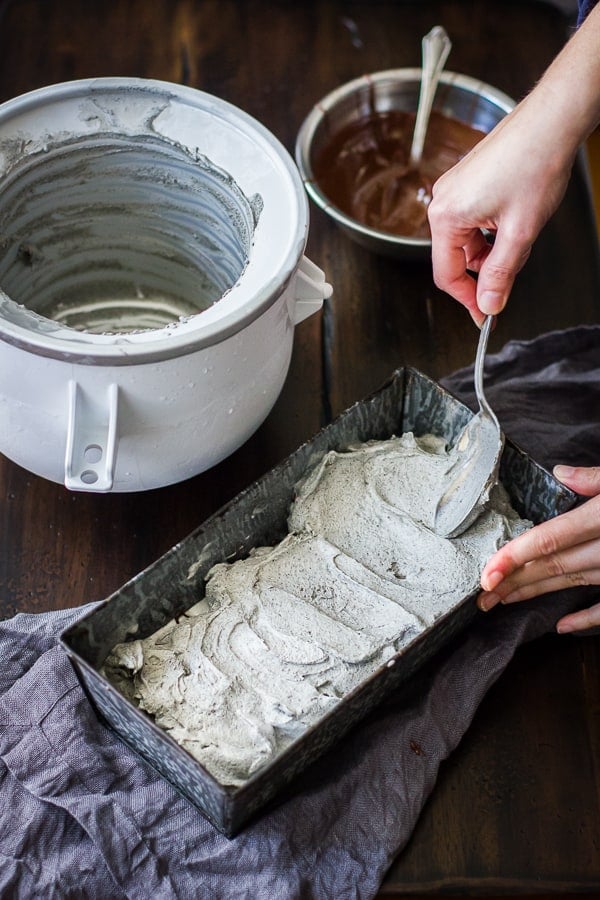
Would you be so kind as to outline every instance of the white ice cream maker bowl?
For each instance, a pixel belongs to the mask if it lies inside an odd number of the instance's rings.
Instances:
[[[200,91],[167,83],[137,79],[95,79],[53,85],[0,105],[0,451],[32,472],[78,490],[111,491],[142,490],[176,482],[209,468],[239,447],[266,417],[282,388],[289,366],[295,325],[320,307],[331,291],[322,271],[303,255],[308,233],[308,206],[301,179],[289,154],[266,128],[236,107]]]

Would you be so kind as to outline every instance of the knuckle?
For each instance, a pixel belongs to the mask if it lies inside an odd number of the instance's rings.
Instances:
[[[536,238],[538,229],[533,222],[529,223],[526,218],[520,215],[509,221],[505,220],[503,223],[503,230],[505,238],[509,241],[512,246],[522,248],[522,252],[527,252]]]
[[[441,272],[438,272],[434,267],[433,274],[433,280],[436,287],[440,289],[444,289],[448,281],[447,277],[443,276]]]
[[[576,572],[565,573],[565,577],[568,582],[570,586],[588,586],[590,583],[584,571],[578,571]]]
[[[512,273],[512,266],[490,261],[490,257],[488,257],[488,262],[486,268],[486,275],[490,278],[496,278],[503,279]]]
[[[531,230],[521,224],[515,225],[507,226],[506,230],[507,234],[505,235],[515,247],[528,248],[533,241],[535,236]]]
[[[443,221],[444,215],[441,202],[434,194],[427,209],[427,216],[430,226],[434,226],[438,224],[438,222]]]
[[[541,557],[556,558],[558,551],[558,539],[554,532],[554,530],[550,528],[540,528],[537,534],[536,549]]]
[[[584,477],[592,490],[595,491],[600,490],[600,467],[590,467],[583,470]],[[596,521],[600,522],[600,507],[595,507],[593,511]]]
[[[560,554],[550,554],[546,556],[546,566],[547,572],[550,577],[560,577],[565,576],[570,579],[570,573],[567,572]]]

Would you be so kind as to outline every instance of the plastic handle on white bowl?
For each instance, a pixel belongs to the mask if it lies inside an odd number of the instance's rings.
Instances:
[[[296,325],[321,308],[324,300],[330,297],[332,293],[332,286],[325,281],[325,274],[319,267],[310,261],[307,257],[303,256],[301,260],[297,271],[294,298],[294,305],[291,314],[292,324]]]
[[[74,380],[69,380],[69,408],[67,442],[65,464],[65,486],[70,490],[105,492],[110,491],[113,485],[116,454],[119,395],[118,385],[111,383],[106,387],[104,396],[94,396]]]

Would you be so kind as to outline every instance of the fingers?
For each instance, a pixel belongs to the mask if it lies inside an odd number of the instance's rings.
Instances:
[[[557,633],[564,634],[600,626],[600,602],[592,607],[569,614],[558,621],[556,627]],[[521,596],[512,596],[502,601],[488,602],[485,595],[481,595],[478,599],[478,606],[483,611],[488,611],[498,602],[505,604],[529,599],[551,592],[566,589],[574,586],[573,582],[566,578],[554,578],[538,584],[539,590],[529,593],[524,589]],[[589,583],[600,584],[600,568],[589,574],[590,578]]]
[[[516,277],[530,255],[531,249],[531,241],[527,235],[509,235],[506,228],[500,227],[497,232],[493,246],[480,267],[477,288],[477,305],[480,311],[485,314],[498,314],[504,309]]]
[[[477,306],[476,291],[476,283],[467,270],[474,272],[479,271],[483,237],[479,228],[472,226],[455,211],[452,198],[444,198],[443,185],[448,175],[441,177],[433,186],[433,198],[428,208],[428,218],[432,236],[432,259],[433,275],[436,286],[449,294],[465,306],[478,326],[483,323],[484,317]]]
[[[481,325],[486,314],[499,314],[506,304],[516,276],[530,255],[532,241],[526,232],[516,233],[514,229],[498,228],[493,246],[487,242],[480,228],[460,225],[453,221],[442,207],[431,205],[428,213],[432,235],[432,258],[434,281],[438,287],[451,295],[466,307],[477,324]],[[478,273],[478,282],[474,282],[466,270]]]
[[[600,467],[572,467],[559,465],[554,467],[553,473],[556,478],[572,490],[583,496],[595,496],[600,494]]]
[[[479,273],[482,265],[490,252],[491,246],[480,229],[475,229],[467,241],[464,247],[464,251],[466,267],[470,272]]]
[[[468,243],[465,234],[458,231],[449,233],[445,232],[432,242],[432,259],[434,282],[440,289],[445,291],[465,306],[469,311],[477,324],[481,324],[484,318],[477,306],[476,291],[476,282],[467,272],[467,260],[463,244]]]
[[[592,584],[600,584],[600,568],[584,573],[572,573],[545,579],[522,587],[511,592],[504,596],[499,592],[482,592],[477,599],[477,606],[483,612],[488,612],[498,605],[506,606],[534,599],[549,593]]]
[[[556,627],[558,633],[570,633],[576,631],[585,630],[593,627],[600,626],[600,603],[587,609],[572,613],[564,617],[559,620]]]
[[[527,563],[548,557],[551,563],[561,553],[574,546],[600,538],[600,497],[594,497],[581,506],[534,527],[503,546],[493,555],[484,568],[481,579],[482,588],[486,591],[494,591],[501,581]]]
[[[477,601],[480,609],[487,611],[499,603],[508,604],[531,599],[549,592],[585,585],[600,584],[600,540],[594,540],[578,546],[555,556],[545,557],[526,564],[511,575],[504,579],[491,590],[482,592]]]
[[[600,585],[600,495],[588,501],[580,507],[539,525],[505,545],[490,559],[482,574],[481,584],[484,589],[477,599],[480,610],[488,611],[498,604],[510,604],[528,600],[550,592],[586,585]],[[566,632],[589,627],[600,623],[600,606],[592,608],[590,615],[583,611],[561,620],[561,631]],[[579,484],[598,485],[598,469],[572,469],[572,479]]]

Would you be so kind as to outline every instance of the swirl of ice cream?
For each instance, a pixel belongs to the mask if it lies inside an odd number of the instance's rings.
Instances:
[[[299,482],[289,518],[289,535],[275,547],[257,548],[245,559],[217,565],[208,573],[205,597],[183,615],[148,638],[116,646],[105,665],[106,673],[223,784],[240,785],[440,616],[477,589],[481,567],[495,548],[529,526],[511,509],[502,486],[496,487],[491,505],[467,532],[453,541],[436,536],[431,527],[436,501],[443,490],[449,459],[443,440],[432,436],[405,436],[358,445],[343,452],[330,452]]]

